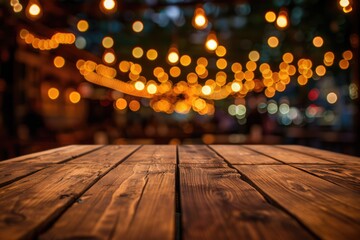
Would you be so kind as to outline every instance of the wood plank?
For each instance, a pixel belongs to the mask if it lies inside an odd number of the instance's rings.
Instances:
[[[298,152],[302,152],[313,155],[317,157],[325,159],[329,161],[335,162],[341,164],[356,164],[356,165],[360,164],[360,157],[352,156],[344,154],[318,149],[313,148],[299,145],[280,145],[281,148],[286,149],[292,150]]]
[[[54,225],[51,229],[41,236],[41,239],[156,239],[173,239],[175,235],[175,165],[143,164],[121,164],[101,179],[82,196],[80,200],[69,208]]]
[[[335,165],[300,165],[296,164],[294,167],[299,168],[316,175],[320,177],[336,184],[355,191],[360,193],[360,166],[358,165],[353,166]]]
[[[142,147],[123,163],[124,164],[140,164],[138,163],[145,164],[176,164],[176,146],[174,145],[144,145]]]
[[[0,187],[4,186],[13,182],[23,177],[38,171],[47,167],[53,164],[62,162],[67,161],[95,150],[103,146],[100,145],[70,145],[72,146],[57,148],[52,150],[44,151],[39,153],[31,154],[0,162]]]
[[[360,193],[349,190],[302,171],[287,165],[260,165],[256,166],[236,165],[235,167],[260,189],[270,198],[288,211],[321,238],[326,239],[360,239]]]
[[[245,147],[276,159],[288,164],[300,163],[301,164],[335,164],[332,162],[326,161],[326,160],[315,157],[297,152],[291,150],[283,149],[269,145],[242,145]]]
[[[56,218],[86,190],[113,167],[124,159],[128,155],[138,147],[136,146],[107,146],[98,150],[77,158],[77,164],[67,162],[62,164],[57,164],[44,169],[0,189],[0,239],[11,239],[30,238]],[[91,164],[86,162],[91,160]]]
[[[251,150],[238,145],[211,145],[210,147],[232,164],[282,164],[281,162],[277,161],[274,159],[264,155],[258,153]]]
[[[312,239],[312,236],[307,233],[297,222],[284,212],[267,202],[260,193],[247,183],[240,178],[240,174],[234,169],[225,166],[216,168],[203,164],[202,168],[199,164],[185,164],[179,165],[181,210],[182,218],[182,235],[183,239],[272,239]],[[224,161],[218,156],[213,156],[212,151],[201,146],[191,147],[192,154],[185,154],[189,148],[180,146],[179,149],[180,163],[208,162],[208,157],[212,156],[214,162]]]
[[[215,167],[220,167],[223,165],[227,166],[226,165],[226,164],[214,151],[210,151],[208,147],[205,145],[180,145],[182,146],[178,146],[179,158],[179,164],[183,165],[186,164],[197,164],[201,166],[205,164],[209,164],[214,166]]]

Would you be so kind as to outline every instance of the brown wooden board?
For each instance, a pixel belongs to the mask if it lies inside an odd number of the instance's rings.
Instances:
[[[280,145],[281,148],[284,149],[292,150],[297,152],[301,152],[327,160],[333,162],[341,164],[360,164],[360,158],[358,157],[342,154],[328,151],[309,147],[297,145]]]
[[[284,165],[260,165],[256,166],[236,165],[234,166],[243,174],[265,194],[275,202],[280,205],[299,220],[321,238],[326,239],[360,239],[360,193],[349,190],[290,166]]]
[[[138,163],[145,164],[176,164],[176,146],[174,145],[144,145],[128,159],[122,164],[140,164]]]
[[[67,161],[95,150],[101,147],[101,145],[70,145],[72,146],[58,148],[56,149],[45,151],[39,153],[31,154],[0,162],[0,187],[6,185],[15,181],[23,177],[45,168],[53,164],[62,162]]]
[[[208,146],[204,145],[180,145],[179,147],[178,145],[179,159],[179,164],[183,165],[186,164],[198,164],[201,166],[210,164],[211,165],[215,167],[221,167],[222,165],[226,165],[226,163],[215,153],[217,152],[211,151],[209,150]]]
[[[238,145],[211,145],[210,147],[215,150],[218,154],[222,156],[228,161],[232,164],[282,164],[281,162],[277,161],[274,159],[264,155],[258,153],[251,150]]]
[[[305,164],[333,164],[333,162],[330,162],[316,157],[290,150],[280,148],[268,145],[244,145],[244,147],[251,149],[258,152],[262,154],[264,154],[288,164],[298,163]]]
[[[175,235],[175,165],[143,164],[130,164],[126,165],[121,164],[101,179],[82,196],[79,201],[70,207],[54,225],[49,231],[42,235],[41,239],[173,239]]]
[[[122,161],[125,157],[135,150],[138,146],[107,146],[76,159],[78,164],[71,163],[57,164],[44,169],[4,187],[0,189],[0,239],[12,239],[29,238],[45,227],[55,219],[87,189],[112,168]]]
[[[182,220],[182,235],[183,239],[280,239],[312,239],[312,235],[309,235],[297,222],[284,212],[267,202],[260,193],[240,178],[240,174],[234,169],[226,166],[216,168],[212,167],[207,167],[206,163],[200,168],[198,163],[207,162],[210,155],[213,162],[219,162],[224,161],[219,156],[213,155],[211,150],[203,146],[191,148],[191,154],[184,154],[190,149],[187,147],[179,147],[180,163],[195,163],[179,165],[180,189],[180,196]]]
[[[351,166],[337,165],[300,165],[296,164],[295,167],[299,168],[316,175],[320,177],[336,184],[352,190],[356,191],[360,193],[360,165]]]

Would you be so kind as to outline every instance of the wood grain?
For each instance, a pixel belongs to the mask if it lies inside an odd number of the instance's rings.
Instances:
[[[351,166],[337,165],[300,165],[296,164],[295,167],[299,168],[316,175],[320,177],[336,184],[355,191],[360,193],[360,166],[358,165]]]
[[[333,164],[333,162],[331,162],[312,156],[304,154],[294,151],[286,149],[281,149],[273,146],[267,145],[244,145],[244,147],[251,149],[258,152],[262,154],[265,154],[273,158],[281,161],[288,164],[300,163],[303,164]]]
[[[292,150],[298,152],[302,152],[313,155],[320,158],[337,163],[342,164],[356,164],[356,165],[360,164],[360,158],[358,157],[342,154],[328,151],[309,147],[297,145],[280,145],[279,147],[283,149],[287,149]]]
[[[287,165],[275,165],[257,166],[235,165],[237,169],[274,201],[280,205],[302,222],[310,229],[321,238],[326,239],[360,239],[360,207],[359,203],[360,197],[360,193],[349,190]]]
[[[212,165],[215,167],[225,165],[226,167],[226,163],[213,151],[210,151],[208,147],[205,145],[180,145],[182,146],[178,146],[179,158],[179,164],[181,165],[192,164],[197,164],[201,166],[205,165]]]
[[[194,147],[200,149],[196,153],[190,154],[184,154],[190,149],[187,147],[179,147],[180,164],[183,162],[192,164],[179,165],[180,185],[180,193],[182,216],[182,233],[183,239],[312,239],[312,237],[293,219],[282,211],[268,203],[254,188],[240,178],[240,174],[234,169],[225,166],[215,168],[211,166],[209,167],[205,164],[200,168],[198,163],[207,163],[209,155],[214,163],[223,161],[219,156],[213,155],[211,150],[204,147]]]
[[[47,167],[53,164],[62,162],[67,161],[97,149],[101,147],[101,145],[70,145],[72,146],[63,147],[28,155],[23,156],[0,162],[0,187],[4,186],[17,180],[23,177],[38,171]]]
[[[58,164],[51,166],[22,179],[0,189],[0,239],[17,239],[34,237],[36,233],[42,229],[54,219],[71,204],[87,189],[100,178],[129,154],[136,149],[136,146],[108,146],[75,159],[77,164],[68,162],[63,164]]]
[[[258,153],[251,150],[238,145],[211,145],[210,147],[232,164],[282,164],[281,162],[277,161],[274,159],[264,155]]]
[[[175,165],[143,164],[131,164],[126,165],[120,164],[92,187],[81,197],[80,201],[71,206],[49,231],[42,235],[40,239],[156,239],[173,239],[175,231]]]
[[[174,145],[144,145],[142,147],[123,163],[124,164],[176,164],[176,146]]]

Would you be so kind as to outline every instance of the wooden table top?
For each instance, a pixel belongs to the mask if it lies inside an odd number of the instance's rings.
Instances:
[[[73,145],[19,157],[0,162],[0,239],[132,239],[295,239],[360,239],[360,158],[294,145],[185,145],[181,146],[167,145],[110,145],[106,146],[94,145]]]

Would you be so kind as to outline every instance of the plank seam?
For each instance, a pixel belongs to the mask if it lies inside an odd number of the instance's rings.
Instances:
[[[116,163],[106,171],[99,176],[91,183],[81,192],[68,203],[68,204],[64,205],[62,209],[58,209],[60,210],[52,216],[50,216],[48,222],[43,224],[43,226],[40,225],[38,228],[33,229],[33,236],[38,236],[45,232],[49,230],[64,213],[76,202],[78,202],[82,195],[85,193],[94,185],[101,179],[111,171],[125,161],[138,150],[143,146],[141,145],[140,145]],[[32,236],[27,235],[26,238],[31,238]],[[106,145],[102,146],[105,147]]]
[[[35,170],[34,171],[24,175],[10,180],[2,183],[0,183],[0,188],[8,185],[24,178],[32,175],[38,172],[46,169],[51,166],[68,162],[77,158],[83,156],[92,152],[100,149],[104,147],[105,146],[99,146],[99,147],[82,153],[78,155],[72,156],[71,156],[60,162],[54,163],[50,163],[44,166],[43,168]],[[59,153],[57,151],[49,154],[47,155],[50,155],[55,153]]]
[[[316,239],[321,239],[313,232],[303,223],[295,216],[285,208],[273,199],[267,194],[259,187],[253,182],[243,173],[236,168],[227,160],[214,149],[211,146],[207,145],[211,150],[221,158],[223,159],[223,161],[227,164],[229,168],[233,169],[240,175],[240,179],[251,186],[252,187],[257,191],[259,192],[259,193],[265,200],[267,202],[274,207],[280,210],[289,216],[293,219],[307,232]]]
[[[292,149],[285,148],[278,145],[272,145],[273,147],[282,149],[295,152],[298,153],[300,153],[308,156],[315,157],[311,155],[306,152],[299,151]],[[325,158],[324,157],[316,156],[317,158],[327,161],[331,163],[338,164],[342,164]],[[320,162],[320,164],[318,163],[320,166],[321,164]]]
[[[181,202],[180,181],[179,162],[179,149],[177,144],[176,146],[176,161],[175,180],[175,240],[179,240],[182,239],[182,225]]]

